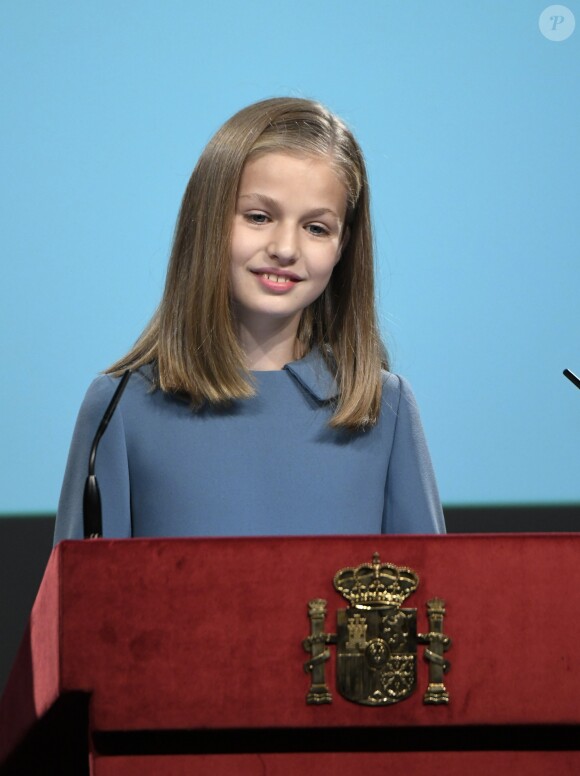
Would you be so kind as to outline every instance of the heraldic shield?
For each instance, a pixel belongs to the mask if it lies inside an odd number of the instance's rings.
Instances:
[[[416,631],[416,609],[400,609],[396,607],[378,607],[366,611],[352,607],[338,612],[337,655],[337,677],[338,691],[347,699],[366,705],[382,705],[398,702],[412,693],[416,686],[416,664],[417,654]]]
[[[429,685],[424,696],[424,703],[435,704],[448,703],[449,696],[442,680],[450,664],[442,655],[450,647],[450,640],[443,632],[444,600],[434,599],[427,603],[429,634],[417,634],[417,609],[402,608],[402,604],[418,587],[419,577],[412,569],[382,562],[375,552],[372,562],[342,569],[334,576],[334,586],[350,604],[348,608],[337,611],[337,634],[325,634],[326,600],[313,598],[309,604],[311,635],[302,643],[312,656],[303,668],[313,676],[306,702],[314,704],[329,703],[333,700],[324,675],[324,664],[331,655],[325,644],[337,643],[337,687],[340,694],[348,700],[364,705],[381,706],[400,702],[413,693],[417,684],[417,644],[427,644],[423,655],[429,664]]]

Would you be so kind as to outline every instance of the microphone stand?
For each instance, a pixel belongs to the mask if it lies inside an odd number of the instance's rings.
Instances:
[[[98,445],[110,421],[122,395],[131,374],[131,370],[126,370],[123,375],[103,416],[97,430],[91,449],[89,459],[89,469],[83,496],[83,516],[84,538],[102,538],[102,514],[100,493],[95,471],[96,454]]]
[[[566,376],[576,387],[580,389],[580,378],[568,369],[564,369],[563,372],[564,376]]]

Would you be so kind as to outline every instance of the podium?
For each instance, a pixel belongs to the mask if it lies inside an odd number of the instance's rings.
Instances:
[[[440,768],[449,776],[526,773],[530,776],[580,773],[580,535],[574,534],[487,535],[98,540],[61,543],[52,553],[13,669],[0,705],[0,774],[90,774],[100,776],[227,774],[286,776],[311,769],[318,773],[383,771],[395,776]],[[336,571],[370,562],[376,552],[384,562],[414,569],[421,581],[403,606],[415,608],[419,633],[430,631],[425,602],[435,598],[445,599],[444,631],[453,641],[445,656],[452,665],[444,680],[450,702],[432,706],[424,703],[430,668],[421,645],[417,647],[416,691],[396,704],[369,706],[346,700],[336,689],[337,646],[328,645],[331,655],[322,668],[333,702],[314,706],[306,702],[313,675],[303,670],[310,657],[303,644],[311,632],[307,603],[313,599],[326,599],[328,612],[323,629],[337,631],[337,613],[349,605],[332,584]]]

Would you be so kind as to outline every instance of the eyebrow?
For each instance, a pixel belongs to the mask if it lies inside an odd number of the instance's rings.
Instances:
[[[256,192],[253,192],[239,195],[238,199],[256,199],[266,206],[273,209],[278,208],[278,202],[270,196]],[[340,221],[338,214],[333,209],[321,207],[311,210],[305,215],[308,217],[313,218],[325,215],[330,215]]]

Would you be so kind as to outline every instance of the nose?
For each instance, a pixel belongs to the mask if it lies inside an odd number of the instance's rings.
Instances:
[[[279,264],[284,265],[293,264],[299,259],[299,236],[297,227],[295,225],[280,223],[271,235],[271,240],[268,246],[268,253],[270,257],[277,260]]]

